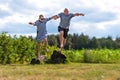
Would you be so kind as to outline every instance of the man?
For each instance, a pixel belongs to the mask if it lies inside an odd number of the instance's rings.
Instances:
[[[55,19],[61,18],[60,19],[60,23],[58,27],[58,30],[60,34],[60,38],[59,36],[60,40],[60,51],[62,51],[62,47],[63,49],[66,43],[66,39],[68,34],[70,24],[70,20],[74,17],[77,16],[84,16],[84,14],[82,13],[76,13],[72,14],[74,13],[69,13],[69,10],[66,8],[65,8],[63,13],[58,13],[60,14],[56,15]]]
[[[37,55],[38,53],[38,58],[36,59],[41,60],[40,52],[41,42],[44,41],[46,49],[47,51],[48,39],[47,41],[47,36],[46,23],[50,20],[55,18],[55,16],[53,16],[49,18],[44,18],[44,16],[43,15],[39,15],[39,18],[36,22],[32,23],[34,22],[29,22],[29,24],[36,26],[37,26],[37,35],[38,47],[38,51]]]

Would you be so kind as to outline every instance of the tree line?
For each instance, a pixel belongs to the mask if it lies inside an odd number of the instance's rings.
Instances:
[[[92,37],[91,39],[88,35],[84,35],[82,32],[80,35],[74,33],[73,35],[71,34],[68,35],[67,40],[65,47],[65,49],[74,49],[75,50],[84,49],[82,48],[87,49],[101,49],[105,48],[110,49],[116,49],[120,48],[120,37],[116,37],[116,39],[112,39],[112,37],[111,36],[100,38]],[[56,35],[52,34],[54,35],[49,35],[48,38],[48,42],[50,46],[55,46],[59,47],[59,35]]]

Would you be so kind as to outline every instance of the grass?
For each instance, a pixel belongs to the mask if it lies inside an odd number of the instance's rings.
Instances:
[[[0,65],[0,80],[120,80],[120,79],[117,78],[120,78],[120,64],[93,64],[85,63],[87,64],[83,63],[71,63],[69,64],[49,64],[33,65],[22,65],[24,64],[18,65],[19,64],[11,65]]]

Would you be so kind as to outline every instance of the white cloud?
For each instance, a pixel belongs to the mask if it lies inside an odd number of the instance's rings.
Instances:
[[[119,24],[120,20],[112,20],[114,21],[109,21],[97,23],[93,23],[85,22],[81,21],[83,22],[76,22],[72,23],[71,28],[75,31],[79,32],[80,31],[84,32],[89,29],[92,29],[92,27],[91,26],[95,27],[100,30],[103,30],[104,31],[108,29],[106,28]],[[91,27],[91,28],[90,28],[90,27]]]
[[[34,7],[40,11],[43,10],[44,11],[45,10],[49,11],[49,13],[54,10],[57,9],[61,8],[61,4],[60,6],[61,0],[54,0],[50,1],[50,0],[49,1],[41,0],[27,0],[28,4],[32,5]],[[47,11],[46,13],[48,13]]]
[[[24,24],[28,23],[28,19],[25,15],[16,13],[17,14],[14,14],[10,16],[5,17],[1,19],[0,20],[1,27],[0,28],[4,28],[4,26],[9,26],[9,24],[15,24],[13,23],[18,24]]]
[[[26,0],[18,1],[16,0],[14,4],[14,2],[13,0],[9,0],[9,1],[5,3],[5,2],[2,3],[1,1],[0,6],[0,11],[5,12],[3,11],[10,13],[10,15],[5,16],[1,18],[0,16],[0,29],[3,30],[5,29],[5,26],[9,26],[12,24],[18,24],[18,26],[21,24],[26,24],[30,21],[34,22],[38,17],[39,14],[43,14],[47,17],[57,14],[62,11],[66,7],[70,9],[70,12],[81,12],[85,13],[85,17],[88,19],[83,18],[79,19],[80,18],[74,19],[71,23],[70,29],[71,28],[70,32],[77,33],[75,32],[79,33],[84,32],[84,33],[88,32],[88,33],[92,31],[92,33],[96,32],[97,35],[97,31],[101,32],[101,36],[103,35],[101,31],[108,32],[110,31],[108,31],[112,24],[112,27],[117,24],[118,26],[120,23],[120,5],[119,7],[120,0],[100,0],[74,0],[76,1],[70,0],[63,0],[65,1],[59,0],[47,0],[49,1],[43,0]],[[58,20],[51,23],[49,23],[49,25],[58,26],[59,22]],[[24,7],[22,6],[24,3]],[[109,16],[106,15],[108,14]],[[19,27],[18,29],[20,29]],[[94,29],[95,31],[93,31]],[[9,33],[9,30],[8,31]]]
[[[114,21],[109,21],[103,22],[96,24],[96,27],[99,29],[103,30],[107,30],[107,28],[112,26],[113,28],[113,25],[119,24],[120,20],[112,20]]]
[[[2,4],[0,4],[0,10],[5,11],[10,11],[10,9],[6,3],[6,5]]]
[[[89,25],[91,24],[87,23],[86,25],[86,22],[76,22],[72,23],[72,25],[70,27],[71,31],[74,31],[75,33],[79,33],[87,31],[88,28],[89,30]]]

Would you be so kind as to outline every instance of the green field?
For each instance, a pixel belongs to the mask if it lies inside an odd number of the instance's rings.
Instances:
[[[86,63],[88,64],[82,63],[70,63],[68,64],[48,64],[32,65],[18,64],[12,65],[14,64],[10,65],[0,65],[0,80],[120,80],[120,64],[92,64]]]
[[[11,36],[7,36],[4,32],[3,34],[0,34],[0,80],[120,80],[120,48],[115,48],[107,49],[106,45],[102,48],[83,48],[79,50],[69,49],[70,50],[65,50],[63,49],[62,53],[67,57],[66,64],[51,64],[50,62],[51,56],[54,50],[59,50],[59,49],[56,44],[56,46],[48,46],[49,52],[46,52],[45,49],[44,44],[42,45],[41,50],[41,54],[46,56],[46,61],[41,64],[37,65],[29,65],[32,59],[37,57],[36,54],[37,52],[36,47],[37,43],[36,40],[31,37],[28,37],[22,36],[19,38],[18,39],[15,35],[13,39]],[[109,45],[112,42],[108,42]],[[119,39],[118,41],[117,45],[119,43]]]

